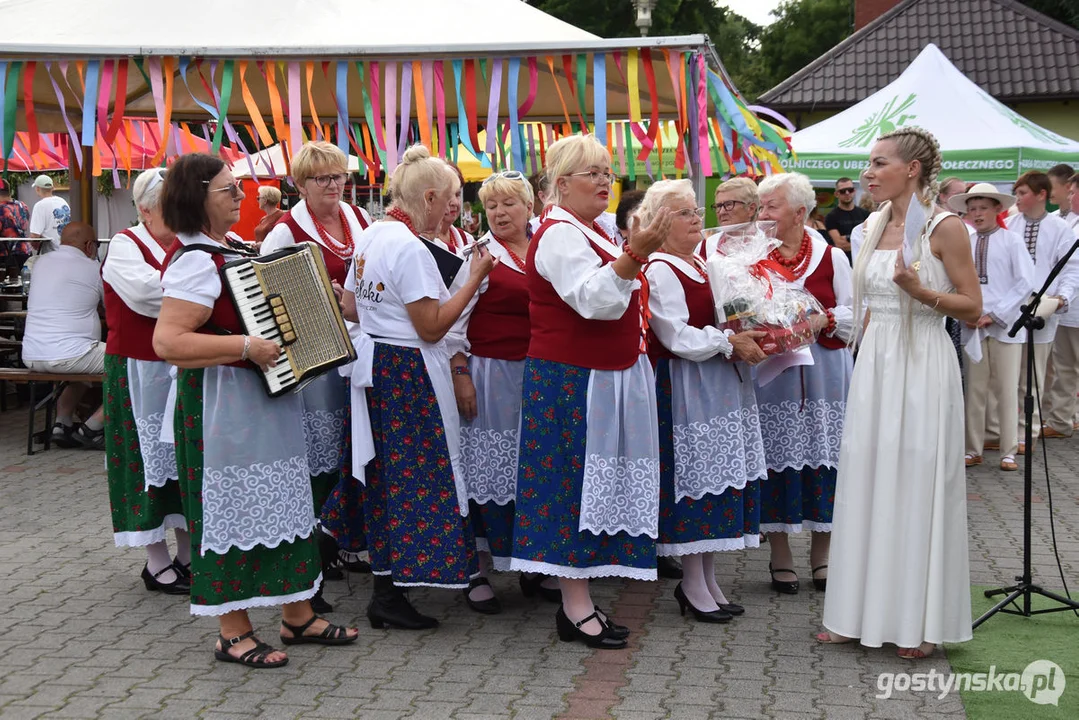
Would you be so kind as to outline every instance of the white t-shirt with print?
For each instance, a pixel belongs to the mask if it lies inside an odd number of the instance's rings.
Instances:
[[[61,232],[71,220],[70,209],[67,202],[62,198],[57,196],[50,196],[42,199],[35,203],[32,209],[30,228],[30,233],[38,235],[51,241],[54,250],[58,248]]]

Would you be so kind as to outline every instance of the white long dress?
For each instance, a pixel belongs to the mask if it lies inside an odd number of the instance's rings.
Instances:
[[[864,295],[871,316],[855,365],[848,398],[839,465],[823,623],[830,632],[859,639],[862,645],[876,648],[887,642],[908,648],[930,643],[967,641],[972,637],[966,506],[962,383],[955,351],[945,327],[944,316],[917,302],[913,302],[909,347],[902,323],[901,289],[892,281],[898,250],[875,250],[867,266]],[[920,281],[937,292],[955,292],[941,261],[930,252],[927,232],[922,238]]]

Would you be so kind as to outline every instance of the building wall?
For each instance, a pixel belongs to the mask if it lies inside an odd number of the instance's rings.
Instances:
[[[1040,126],[1071,139],[1079,140],[1079,100],[1067,101],[1008,104],[1012,109]],[[793,112],[787,114],[788,119],[799,129],[805,128],[838,114],[839,110],[817,110],[819,111]]]

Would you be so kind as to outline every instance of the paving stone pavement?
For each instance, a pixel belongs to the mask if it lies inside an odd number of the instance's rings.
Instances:
[[[214,621],[190,617],[185,599],[146,592],[138,576],[145,558],[140,550],[112,547],[103,453],[56,449],[30,457],[25,456],[25,410],[0,413],[0,609],[5,622],[0,635],[0,718],[362,718],[366,719],[613,718],[620,720],[735,718],[952,718],[965,716],[960,697],[905,693],[886,700],[875,699],[877,674],[911,669],[888,648],[875,650],[815,644],[824,597],[809,584],[807,536],[791,539],[804,587],[798,596],[778,596],[767,585],[767,549],[718,555],[717,567],[727,595],[746,606],[747,614],[726,626],[700,624],[678,615],[671,581],[652,583],[605,580],[593,584],[597,601],[634,630],[632,646],[622,651],[591,651],[579,644],[559,642],[554,630],[554,605],[523,598],[511,573],[492,579],[506,610],[499,616],[470,613],[459,593],[417,589],[411,596],[419,607],[443,621],[439,630],[416,633],[374,630],[363,623],[371,577],[352,574],[350,583],[329,583],[326,596],[338,607],[331,620],[361,626],[359,642],[345,648],[294,647],[283,670],[255,671],[213,661]],[[972,582],[995,586],[1008,583],[1021,568],[1022,474],[1000,472],[991,464],[968,473]],[[1079,441],[1049,440],[1059,549],[1066,574],[1074,585],[1079,561]],[[1033,534],[1036,577],[1048,587],[1060,587],[1050,546],[1045,484],[1039,481]],[[269,609],[251,612],[257,631],[273,642],[279,616]],[[916,667],[946,672],[949,664],[940,653]]]

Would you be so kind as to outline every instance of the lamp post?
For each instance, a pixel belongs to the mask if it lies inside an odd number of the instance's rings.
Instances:
[[[652,12],[658,0],[633,0],[633,4],[636,10],[637,14],[636,24],[640,30],[642,37],[646,37],[652,24]]]

